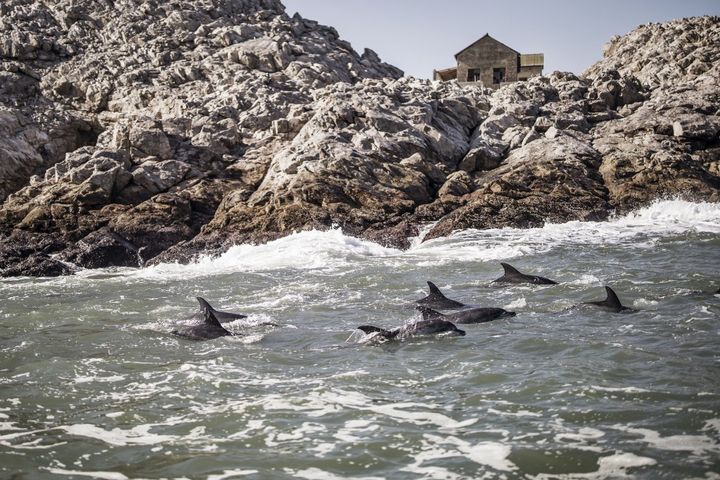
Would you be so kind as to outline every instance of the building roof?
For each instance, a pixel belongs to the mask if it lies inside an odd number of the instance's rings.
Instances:
[[[520,67],[531,66],[537,66],[544,67],[544,54],[540,53],[536,53],[534,54],[521,54],[520,59]]]
[[[480,42],[486,38],[488,38],[492,40],[514,52],[520,56],[520,52],[519,52],[494,38],[487,33],[485,35],[474,42],[473,43],[456,54],[455,57],[456,58],[460,55]]]

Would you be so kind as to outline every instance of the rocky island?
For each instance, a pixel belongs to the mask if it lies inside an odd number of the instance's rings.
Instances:
[[[559,72],[494,89],[406,78],[401,70],[382,62],[371,49],[359,54],[331,28],[286,12],[279,0],[120,0],[4,1],[0,7],[0,250],[1,276],[47,276],[69,274],[77,267],[140,266],[156,262],[190,261],[201,253],[219,254],[238,243],[271,241],[299,230],[339,227],[348,234],[403,249],[423,225],[436,222],[425,238],[436,238],[466,228],[526,227],[573,220],[601,220],[668,196],[720,202],[720,17],[699,17],[642,26],[606,45],[603,59],[580,75]]]

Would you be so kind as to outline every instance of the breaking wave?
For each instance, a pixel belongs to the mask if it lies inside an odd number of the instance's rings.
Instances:
[[[688,202],[680,200],[656,201],[647,207],[605,222],[585,222],[575,221],[527,229],[508,228],[481,230],[470,229],[457,232],[448,237],[435,239],[425,242],[414,241],[412,247],[405,251],[383,247],[373,242],[344,235],[340,229],[299,232],[266,244],[235,246],[219,257],[203,257],[190,265],[164,264],[139,270],[133,274],[148,278],[170,278],[213,275],[237,272],[269,272],[280,269],[339,271],[355,261],[374,261],[399,266],[408,262],[420,266],[472,261],[493,261],[546,252],[558,247],[572,245],[632,244],[638,246],[645,242],[650,246],[660,239],[685,234],[720,233],[720,204]]]

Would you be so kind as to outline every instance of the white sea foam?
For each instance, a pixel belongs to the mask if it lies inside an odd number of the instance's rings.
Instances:
[[[147,278],[157,277],[163,279],[185,277],[189,271],[198,276],[212,276],[240,271],[245,272],[260,272],[281,269],[316,270],[328,270],[345,265],[352,257],[381,257],[399,254],[398,250],[383,247],[372,242],[344,235],[338,228],[325,231],[306,231],[293,234],[275,241],[259,245],[239,245],[232,247],[224,254],[216,258],[204,257],[194,264],[188,266],[175,264],[164,264],[143,269],[137,274]]]
[[[533,253],[541,253],[562,245],[588,245],[633,243],[637,247],[637,237],[644,236],[664,237],[689,232],[720,233],[720,204],[704,203],[695,203],[678,200],[671,201],[658,201],[647,207],[622,217],[616,218],[606,222],[584,222],[574,221],[561,224],[548,224],[539,228],[523,229],[505,228],[501,229],[479,230],[471,229],[457,232],[445,239],[436,239],[420,245],[408,254],[421,252],[425,256],[445,258],[446,254],[451,253],[453,258],[459,261],[484,261],[515,257]],[[431,263],[439,259],[432,258]],[[584,278],[585,282],[592,279]]]
[[[656,465],[656,460],[646,457],[642,457],[631,453],[621,452],[614,452],[613,454],[599,458],[598,461],[598,470],[594,472],[584,473],[572,473],[560,475],[543,473],[527,478],[533,478],[537,480],[599,480],[629,478],[634,478],[633,474],[628,472],[628,469],[632,469]]]
[[[178,439],[180,437],[169,435],[161,435],[150,433],[150,430],[154,425],[140,425],[128,430],[116,428],[112,430],[106,430],[97,426],[88,424],[76,424],[72,425],[59,427],[71,435],[93,438],[115,446],[138,445],[153,445]]]
[[[92,471],[86,471],[68,470],[57,468],[44,468],[44,470],[56,475],[75,476],[73,477],[81,476],[104,480],[128,480],[128,477],[118,472]]]
[[[663,437],[659,432],[649,429],[628,427],[621,425],[614,425],[614,429],[632,434],[641,436],[640,441],[644,442],[657,449],[671,451],[684,451],[693,453],[695,455],[700,456],[707,451],[715,454],[720,453],[720,445],[711,438],[707,436],[699,435],[675,435]]]
[[[114,375],[106,377],[88,376],[80,376],[75,378],[74,381],[76,383],[92,383],[90,382],[99,383],[112,383],[119,382],[125,380],[125,377],[120,375]]]
[[[245,470],[238,469],[234,470],[226,470],[221,474],[209,475],[206,480],[223,480],[229,478],[233,478],[237,476],[244,476],[257,474],[259,472],[256,470]]]
[[[486,413],[490,413],[503,416],[526,417],[542,417],[542,414],[523,409],[515,412],[506,411],[502,411],[492,408],[488,408]]]
[[[517,309],[525,308],[527,306],[527,302],[524,296],[519,298],[505,305],[503,308],[510,311]]]
[[[588,427],[584,427],[575,432],[558,433],[555,438],[556,442],[561,442],[569,440],[583,444],[589,441],[594,441],[602,438],[605,434],[603,431]]]
[[[286,472],[294,477],[309,480],[343,480],[348,477],[342,476],[338,476],[318,468],[308,468],[310,469],[300,470],[285,469]],[[383,477],[352,476],[360,480],[382,480],[385,478]]]
[[[409,403],[395,403],[369,407],[368,410],[400,420],[405,421],[419,425],[428,424],[433,424],[443,429],[456,429],[471,425],[477,422],[478,418],[473,418],[463,421],[458,421],[439,413],[428,411],[411,411],[405,410],[405,408],[421,406],[420,405]]]
[[[422,451],[413,454],[413,463],[406,466],[401,470],[423,475],[428,478],[460,479],[465,477],[451,472],[443,467],[424,465],[435,460],[453,457],[464,457],[473,462],[499,471],[510,472],[517,470],[517,466],[508,458],[512,450],[510,445],[494,442],[479,442],[474,444],[468,441],[452,436],[444,437],[427,433],[423,436]],[[482,476],[474,478],[497,478],[496,474],[489,472]]]
[[[691,232],[720,233],[720,204],[687,202],[679,200],[657,202],[633,213],[604,222],[583,222],[575,221],[562,224],[549,224],[539,228],[523,229],[506,228],[500,229],[459,231],[449,237],[434,239],[423,243],[413,242],[410,250],[404,251],[384,247],[369,241],[346,236],[339,229],[299,232],[266,244],[234,246],[218,258],[203,257],[191,265],[164,264],[137,270],[121,269],[116,271],[117,275],[134,276],[144,279],[172,280],[240,272],[270,272],[283,269],[318,270],[338,274],[354,260],[378,261],[388,265],[403,265],[409,262],[418,266],[506,259],[548,251],[562,245],[588,245],[632,243],[637,246],[638,237],[664,237]],[[599,283],[595,277],[585,275],[578,282],[588,284]]]
[[[600,392],[626,393],[632,394],[633,393],[652,393],[652,391],[646,389],[635,387],[606,387],[591,385],[589,388],[592,390]]]

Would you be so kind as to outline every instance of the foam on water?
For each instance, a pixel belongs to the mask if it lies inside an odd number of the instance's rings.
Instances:
[[[647,443],[650,447],[655,448],[660,450],[690,452],[699,457],[700,457],[706,452],[712,453],[716,455],[720,453],[720,444],[708,436],[702,435],[679,435],[663,436],[658,432],[654,430],[643,428],[633,428],[621,425],[615,425],[614,429],[642,437],[640,441]]]
[[[258,472],[257,470],[241,469],[236,469],[232,470],[226,470],[221,474],[213,475],[209,475],[206,480],[223,480],[237,477],[241,476],[245,476],[257,474]]]
[[[109,431],[94,425],[86,424],[76,424],[60,427],[65,431],[71,435],[91,438],[102,441],[108,444],[116,446],[135,445],[152,445],[176,440],[180,437],[168,435],[161,435],[150,433],[150,430],[156,425],[140,425],[127,430],[116,428]]]
[[[286,472],[296,478],[299,478],[307,480],[343,480],[348,477],[336,475],[318,468],[308,468],[310,469],[298,470],[286,469]],[[384,480],[384,477],[368,476],[356,476],[352,477],[360,480]]]
[[[302,231],[262,245],[236,245],[218,257],[205,256],[190,264],[162,264],[141,269],[113,268],[102,270],[82,270],[74,276],[45,280],[51,284],[73,284],[80,280],[96,282],[98,274],[110,281],[126,282],[130,280],[166,282],[191,278],[199,278],[239,272],[268,273],[279,270],[319,271],[334,275],[343,275],[349,263],[362,259],[392,267],[411,263],[417,266],[433,266],[474,261],[489,261],[507,259],[545,252],[561,246],[615,244],[631,243],[638,247],[639,240],[660,238],[687,233],[720,233],[720,204],[687,202],[682,200],[667,200],[656,202],[633,213],[604,222],[582,222],[576,221],[560,224],[548,224],[540,228],[522,229],[509,228],[482,230],[463,230],[446,237],[420,243],[421,236],[411,242],[411,248],[406,251],[383,247],[373,242],[345,235],[337,228],[324,231]],[[23,287],[23,279],[1,279],[0,288]],[[577,282],[590,283],[595,281],[594,277],[584,276]]]
[[[537,480],[556,480],[560,478],[567,480],[599,480],[629,478],[635,478],[634,474],[627,470],[657,465],[656,460],[646,457],[642,457],[631,453],[615,451],[609,455],[598,458],[598,470],[593,472],[585,473],[572,473],[563,475],[549,474],[540,474],[527,477]]]
[[[618,244],[632,242],[637,246],[637,238],[652,237],[660,238],[689,232],[700,233],[720,233],[720,204],[687,202],[680,200],[658,201],[633,213],[604,222],[585,222],[575,221],[559,224],[547,224],[541,228],[521,229],[510,228],[479,230],[469,229],[455,233],[447,238],[435,239],[419,245],[407,254],[431,257],[428,261],[483,261],[505,259],[536,253],[541,253],[563,245],[587,245]],[[593,278],[583,277],[585,282]]]
[[[541,228],[521,229],[507,228],[499,229],[458,231],[449,237],[434,239],[424,243],[413,241],[410,249],[406,251],[383,247],[372,242],[344,235],[339,229],[300,232],[266,244],[234,246],[218,258],[205,257],[190,265],[164,264],[139,270],[131,274],[148,279],[165,279],[208,276],[236,272],[269,272],[279,269],[338,271],[347,266],[349,261],[359,258],[372,259],[390,265],[411,262],[419,266],[505,259],[544,252],[562,245],[592,245],[634,242],[639,238],[655,237],[659,238],[688,232],[703,233],[720,233],[720,204],[690,202],[678,200],[656,202],[633,213],[604,222],[582,222],[576,221],[560,224],[548,224]],[[586,284],[597,282],[594,277],[586,275],[578,281]]]
[[[383,247],[372,242],[344,235],[338,227],[325,231],[307,231],[299,232],[265,244],[257,245],[248,244],[235,246],[219,257],[203,257],[192,265],[164,264],[143,269],[139,275],[145,278],[157,278],[164,279],[182,277],[190,273],[197,276],[209,276],[240,271],[245,272],[263,272],[281,269],[314,270],[332,270],[346,265],[351,259],[359,257],[381,257],[399,254],[398,250]]]
[[[120,473],[116,472],[90,471],[67,470],[59,468],[45,468],[44,470],[56,475],[60,475],[76,477],[89,477],[102,480],[128,480],[128,477]]]
[[[204,258],[192,265],[164,265],[143,269],[116,269],[51,280],[0,280],[0,317],[3,321],[0,380],[0,474],[12,474],[11,468],[37,476],[109,478],[231,478],[247,476],[310,478],[385,478],[393,472],[400,478],[471,478],[604,479],[663,474],[679,478],[706,478],[719,453],[718,387],[711,381],[717,368],[718,299],[709,293],[719,261],[705,254],[718,244],[720,209],[713,205],[663,202],[606,223],[576,222],[533,229],[466,231],[399,251],[343,235],[339,230],[300,233],[265,245],[236,247],[219,258]],[[456,300],[519,311],[517,317],[467,327],[467,337],[368,346],[356,343],[363,323],[391,329],[418,317],[406,304],[427,294],[426,275]],[[171,326],[196,321],[187,318],[198,310],[194,291],[207,296],[217,309],[250,315],[227,326],[247,336],[194,343],[169,336]],[[529,255],[523,266],[562,276],[560,286],[488,286],[491,273],[483,261]],[[598,298],[609,279],[625,303],[641,310],[629,318],[593,309],[560,309]],[[653,263],[665,255],[678,257],[677,263]],[[627,266],[627,276],[614,276],[618,265]],[[702,251],[701,256],[682,256],[685,249]],[[661,253],[641,246],[654,243]]]

